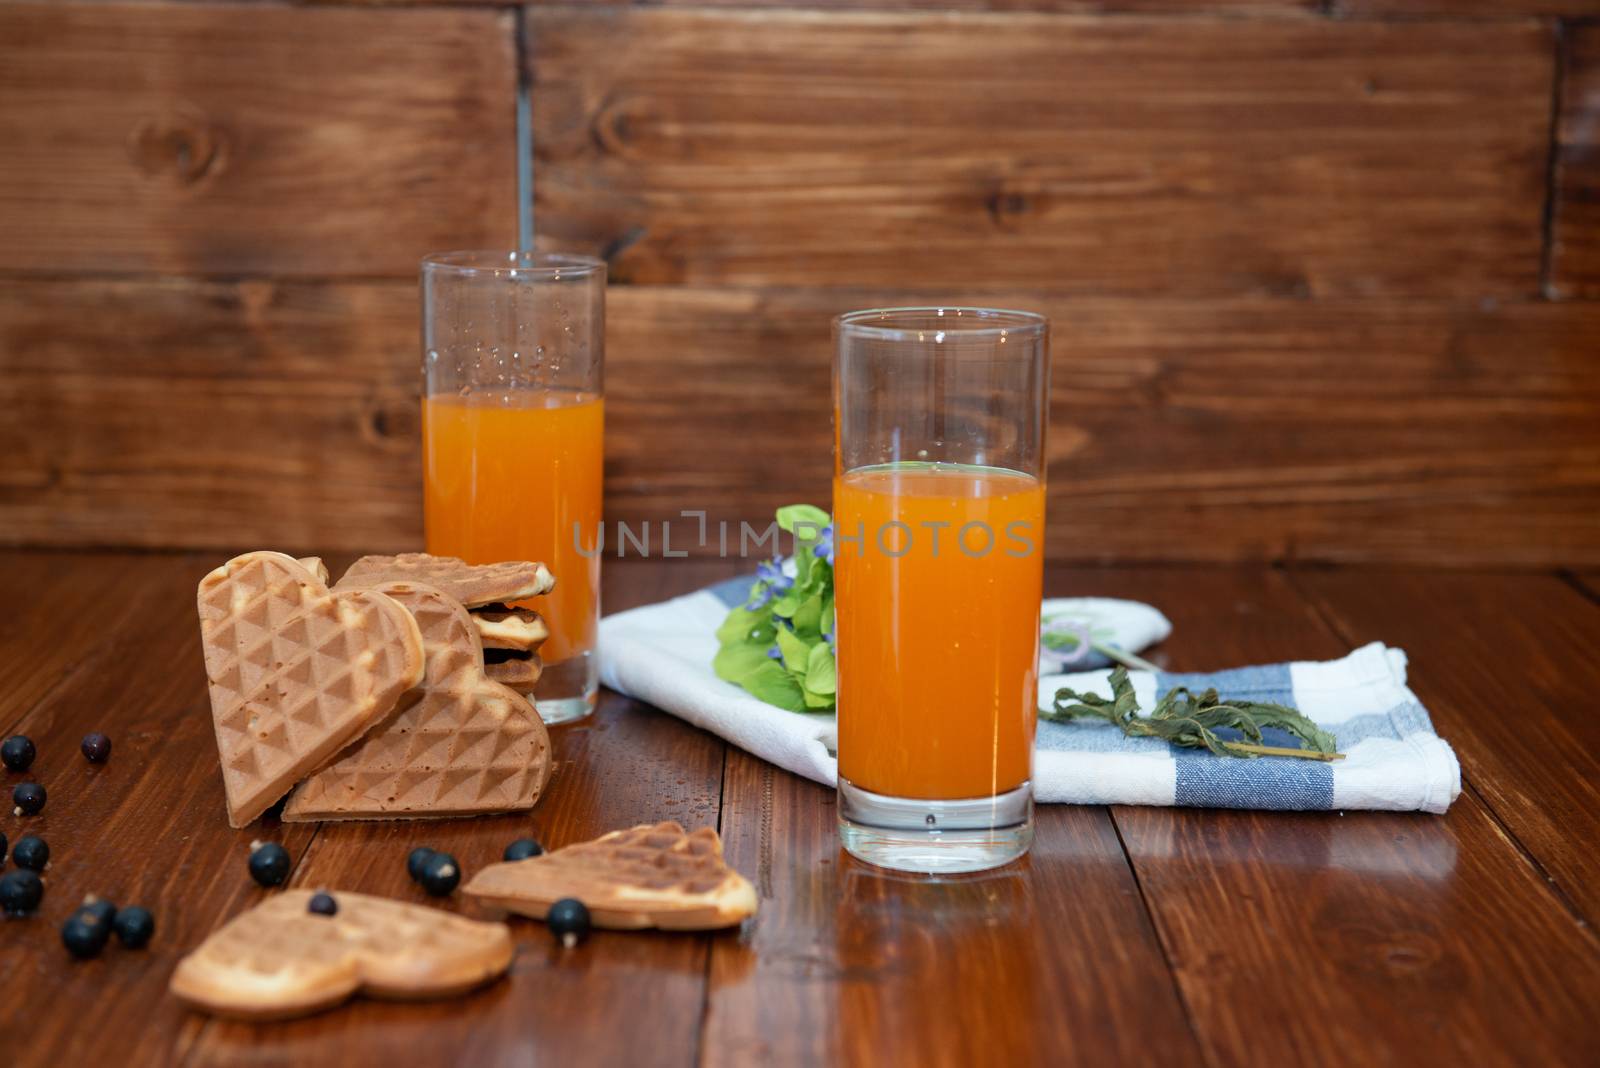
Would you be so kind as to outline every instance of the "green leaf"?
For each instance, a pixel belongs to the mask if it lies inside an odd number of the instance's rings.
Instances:
[[[779,508],[776,513],[776,518],[781,530],[794,534],[799,523],[809,524],[809,528],[801,531],[802,540],[813,543],[821,529],[831,523],[829,512],[808,504],[796,504]]]
[[[810,648],[806,668],[805,687],[807,691],[830,696],[837,694],[837,668],[833,652],[824,641]]]
[[[737,685],[743,685],[747,676],[762,665],[771,662],[765,647],[748,644],[731,644],[723,647],[714,657],[713,668],[718,677]]]
[[[835,704],[835,697],[831,694],[818,694],[807,688],[802,688],[802,695],[807,711],[817,711],[832,710]]]
[[[791,619],[798,634],[805,638],[813,640],[820,638],[823,606],[823,598],[820,593],[813,595],[797,608]]]
[[[837,673],[832,653],[822,637],[823,627],[833,627],[833,567],[811,552],[822,529],[830,522],[827,511],[803,503],[778,510],[779,528],[795,536],[794,583],[787,592],[759,610],[735,606],[716,631],[720,647],[712,660],[716,675],[736,684],[764,701],[795,711],[828,711],[834,707]],[[768,589],[767,583],[755,582],[752,596]],[[775,660],[768,654],[776,643],[782,660]]]
[[[753,642],[770,646],[773,625],[769,608],[753,611],[741,606],[735,606],[716,632],[717,639],[723,644],[734,642]]]
[[[739,684],[759,700],[790,711],[803,712],[807,707],[801,686],[779,662],[768,659],[763,665],[748,674]]]
[[[780,628],[777,632],[777,644],[783,656],[783,663],[786,668],[803,676],[805,672],[809,653],[809,646],[805,641],[785,628]]]

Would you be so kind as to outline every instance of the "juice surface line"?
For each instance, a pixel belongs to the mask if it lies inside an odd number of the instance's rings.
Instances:
[[[599,553],[594,553],[602,514],[604,400],[594,394],[523,390],[506,393],[487,391],[425,398],[423,413],[426,545],[429,553],[458,556],[473,564],[521,558],[545,562],[557,580],[553,592],[527,604],[543,615],[551,635],[539,653],[548,665],[594,648],[598,620]],[[573,523],[579,523],[583,548],[595,555],[585,557],[574,545]]]
[[[981,797],[1014,789],[1031,777],[1035,719],[1045,497],[1041,481],[1016,472],[959,465],[899,464],[860,469],[837,476],[834,485],[840,775],[867,791],[896,797],[942,799]],[[861,545],[844,540],[861,531]]]

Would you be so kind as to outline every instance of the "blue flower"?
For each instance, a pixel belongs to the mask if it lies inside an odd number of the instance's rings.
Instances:
[[[783,566],[783,558],[779,556],[774,556],[771,561],[764,561],[757,565],[757,575],[759,580],[768,584],[769,588],[778,592],[787,592],[793,585],[794,579],[784,573]]]
[[[781,660],[783,655],[778,645],[774,643],[767,652],[768,658],[775,660]]]
[[[830,523],[819,532],[817,541],[812,550],[815,556],[826,560],[831,566],[834,562],[834,548],[833,527]]]
[[[745,605],[747,611],[756,611],[764,607],[774,599],[775,591],[765,584],[758,582],[752,589],[750,596]]]

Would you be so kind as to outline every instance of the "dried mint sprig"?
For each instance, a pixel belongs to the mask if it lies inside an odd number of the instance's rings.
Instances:
[[[1156,737],[1180,747],[1204,748],[1219,756],[1251,758],[1266,755],[1330,761],[1344,758],[1337,750],[1334,736],[1294,709],[1275,703],[1222,699],[1214,688],[1197,695],[1187,687],[1175,687],[1159,698],[1151,713],[1141,716],[1134,689],[1126,668],[1118,665],[1110,674],[1111,700],[1092,693],[1080,693],[1066,686],[1056,692],[1052,710],[1040,710],[1045,719],[1067,721],[1082,717],[1101,718],[1119,727],[1129,737]],[[1280,728],[1303,741],[1305,749],[1263,745],[1262,728]],[[1220,728],[1236,728],[1247,740],[1242,742],[1223,739],[1215,732]]]

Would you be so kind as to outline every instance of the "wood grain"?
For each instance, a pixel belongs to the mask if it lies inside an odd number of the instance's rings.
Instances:
[[[1593,599],[1600,603],[1600,572],[1578,572],[1572,576],[1577,587]]]
[[[1555,298],[1592,298],[1600,295],[1600,163],[1600,65],[1600,25],[1578,24],[1565,27],[1560,43],[1562,72],[1560,106],[1555,132],[1553,194],[1548,291]]]
[[[1408,651],[1413,685],[1431,709],[1438,730],[1456,749],[1468,781],[1589,923],[1600,920],[1600,859],[1585,843],[1600,836],[1600,721],[1589,713],[1600,678],[1593,651],[1600,646],[1600,606],[1556,578],[1471,575],[1352,574],[1341,572],[1302,572],[1294,578],[1351,643],[1382,640]]]
[[[6,553],[0,554],[1,587],[8,597],[0,622],[0,735],[8,734],[33,708],[96,658],[127,628],[143,626],[147,608],[140,596],[156,572],[182,584],[197,582],[204,569],[182,558],[131,568],[127,556],[113,553]]]
[[[957,287],[969,293],[1031,286],[1075,293],[1526,296],[1538,292],[1553,55],[1550,31],[1530,23],[1378,23],[1288,19],[1078,19],[1038,16],[752,13],[540,7],[529,12],[537,220],[546,243],[606,252],[616,280],[643,282]]]
[[[1156,922],[1196,1032],[1211,1063],[1240,1065],[1386,1063],[1587,1063],[1600,1040],[1585,989],[1600,976],[1600,946],[1469,790],[1443,815],[1365,812],[1296,814],[1118,807],[1115,821]],[[1059,572],[1046,582],[1049,592],[1130,597],[1155,604],[1171,617],[1175,634],[1161,647],[1164,667],[1183,671],[1342,655],[1357,637],[1337,638],[1279,572],[1175,569]],[[1443,641],[1410,647],[1418,692],[1445,738],[1466,749],[1468,729],[1451,713],[1465,687],[1435,685],[1434,679],[1489,662],[1471,645]],[[1445,631],[1463,617],[1442,604],[1413,602],[1410,589],[1382,573],[1332,572],[1371,592],[1388,617],[1405,614]],[[1538,789],[1541,802],[1559,802],[1562,792],[1585,787],[1555,765]],[[1545,578],[1506,578],[1519,604],[1539,603]],[[1570,641],[1549,656],[1571,666]],[[1580,825],[1568,830],[1573,845],[1587,839]],[[1404,643],[1410,634],[1380,635]]]
[[[381,275],[414,278],[420,255],[440,248],[508,244],[516,235],[514,106],[517,81],[512,20],[508,13],[459,10],[305,10],[273,5],[0,3],[0,94],[7,102],[0,119],[0,270],[100,273],[162,271],[204,274]]]
[[[37,621],[35,633],[77,642],[78,662],[50,692],[7,723],[6,730],[29,734],[40,751],[28,774],[0,772],[5,791],[26,777],[45,785],[50,799],[37,817],[15,817],[7,806],[0,824],[13,843],[24,833],[38,833],[52,848],[44,904],[31,918],[4,923],[9,996],[0,1001],[0,1032],[27,1039],[8,1042],[8,1056],[20,1064],[84,1064],[104,1057],[113,1038],[116,1059],[127,1064],[170,1064],[194,1032],[186,1015],[164,992],[176,959],[224,917],[260,895],[245,869],[249,842],[256,837],[280,841],[298,858],[310,836],[310,828],[282,827],[269,820],[237,833],[227,827],[221,777],[218,771],[194,603],[195,584],[205,568],[189,557],[126,556],[119,562],[131,580],[103,592],[139,609],[134,620],[118,605],[110,605],[106,628],[93,640],[74,633],[71,601],[53,602],[53,618]],[[135,952],[113,946],[97,960],[74,963],[60,944],[58,926],[88,893],[150,908],[157,920],[157,936],[147,949]],[[77,750],[82,736],[97,729],[113,738],[112,758],[102,766],[90,765]],[[32,566],[25,554],[0,555],[0,588],[11,589],[10,577]],[[94,1026],[87,1026],[81,1007],[93,1005]],[[85,560],[81,578],[93,577],[95,567]],[[8,655],[23,640],[5,638]]]
[[[1514,19],[1536,16],[1555,17],[1586,17],[1600,13],[1600,3],[1595,0],[1328,0],[1327,14],[1334,17],[1349,18],[1389,17],[1414,19],[1419,18]]]
[[[1600,379],[1592,372],[1600,310],[1590,304],[1473,304],[1354,301],[1082,299],[1012,291],[993,300],[1050,314],[1055,364],[1051,443],[1051,557],[1058,560],[1207,560],[1294,559],[1538,566],[1600,564]],[[420,543],[415,287],[405,283],[16,282],[0,289],[0,405],[13,416],[0,424],[0,539],[48,544],[271,545],[316,551],[406,548]],[[706,509],[711,521],[766,523],[778,505],[829,496],[829,318],[852,307],[951,301],[951,292],[739,290],[614,286],[609,297],[607,508],[610,519],[659,524],[686,509]],[[1156,506],[1181,522],[1152,521]]]
[[[1586,810],[1565,807],[1589,769],[1550,759],[1532,779],[1526,765],[1482,757],[1506,706],[1532,716],[1585,706],[1599,608],[1553,578],[1380,572],[1296,572],[1318,603],[1301,598],[1280,573],[1258,569],[1131,568],[1052,570],[1051,593],[1137,596],[1165,609],[1178,629],[1155,657],[1180,670],[1340,652],[1373,617],[1411,650],[1414,685],[1466,762],[1473,785],[1446,816],[1118,810],[1047,806],[1032,858],[994,876],[937,884],[888,878],[838,856],[829,792],[738,753],[661,713],[611,695],[592,722],[555,730],[560,767],[549,794],[531,816],[416,824],[226,828],[193,610],[193,584],[214,555],[0,552],[0,587],[15,595],[16,622],[0,625],[0,665],[10,670],[65,638],[80,651],[39,697],[0,694],[0,730],[29,732],[41,750],[33,774],[52,794],[41,816],[0,818],[10,839],[37,830],[53,847],[42,913],[5,923],[7,997],[0,1001],[0,1033],[26,1038],[6,1049],[19,1068],[114,1058],[120,1064],[666,1063],[880,1063],[892,1053],[915,1063],[1173,1061],[1231,1064],[1591,1063],[1599,1041],[1588,1002],[1600,976],[1600,944],[1572,913],[1584,903]],[[243,865],[251,837],[281,840],[297,860],[297,885],[363,888],[422,900],[403,874],[404,851],[420,840],[451,850],[471,869],[493,859],[508,838],[530,832],[555,845],[656,815],[713,824],[720,816],[731,859],[758,883],[763,909],[745,931],[709,937],[599,933],[574,952],[557,952],[540,924],[513,920],[519,950],[510,979],[468,998],[432,1005],[359,1004],[295,1024],[213,1025],[176,1007],[164,990],[175,960],[223,919],[261,898]],[[71,962],[56,937],[59,922],[88,891],[155,909],[159,933],[147,951],[111,947],[93,962]],[[618,609],[683,592],[733,572],[737,561],[623,561],[605,569],[605,602]],[[1561,812],[1569,870],[1499,806],[1520,793]],[[1471,624],[1534,603],[1545,618],[1514,619],[1492,651]],[[89,766],[75,750],[78,738],[96,728],[115,739],[110,763]],[[73,629],[94,590],[107,622],[98,634]],[[1588,720],[1567,716],[1573,744],[1593,749]],[[1511,661],[1527,686],[1512,693],[1494,680]],[[1333,638],[1320,613],[1349,635]]]
[[[342,548],[369,551],[420,543],[419,373],[416,285],[407,283],[324,286],[251,281],[241,283],[16,281],[0,288],[1,404],[15,416],[0,423],[0,446],[10,458],[0,474],[1,528],[9,537],[62,543]]]
[[[906,10],[1021,12],[1050,12],[1084,14],[1164,13],[1183,14],[1224,13],[1238,15],[1311,15],[1320,11],[1324,0],[805,0],[804,9],[825,11]],[[584,7],[641,7],[645,6],[750,9],[769,8],[790,9],[801,6],[792,0],[589,0]],[[572,0],[303,0],[312,4],[371,5],[423,4],[572,7]]]
[[[838,845],[833,792],[730,748],[721,825],[730,862],[756,880],[762,909],[742,940],[714,944],[703,1056],[709,1065],[879,1064],[1042,1064],[1173,1063],[1196,1059],[1198,1050],[1114,830],[1103,809],[1054,806],[1039,810],[1037,841],[1027,859],[985,876],[928,880],[885,873],[850,858]]]

